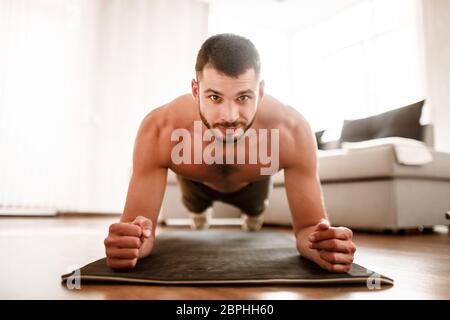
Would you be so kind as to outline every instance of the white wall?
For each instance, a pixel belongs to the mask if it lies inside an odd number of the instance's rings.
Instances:
[[[428,100],[427,105],[430,109],[430,119],[435,127],[435,145],[437,149],[444,151],[450,152],[450,0],[422,0],[424,35],[425,58],[426,64],[427,82]]]

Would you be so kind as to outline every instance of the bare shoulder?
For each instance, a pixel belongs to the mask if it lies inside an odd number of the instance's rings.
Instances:
[[[185,127],[187,122],[188,123],[192,122],[192,118],[195,117],[194,110],[195,112],[195,105],[191,95],[185,94],[159,107],[155,108],[146,115],[141,124],[141,129],[145,132],[152,131],[150,132],[160,134],[164,131],[169,131],[176,127],[176,128]]]
[[[291,106],[280,101],[271,96],[266,96],[263,103],[263,106],[265,110],[263,118],[265,118],[263,121],[267,122],[269,128],[279,128],[280,150],[280,164],[284,169],[294,166],[303,165],[307,166],[316,161],[316,144],[313,132],[306,118],[297,110]]]
[[[187,94],[179,97],[161,106],[155,108],[145,116],[140,125],[135,142],[134,153],[135,165],[143,167],[153,164],[164,167],[168,166],[171,146],[171,134],[175,128],[182,128],[188,126],[192,121],[194,105],[192,97]]]

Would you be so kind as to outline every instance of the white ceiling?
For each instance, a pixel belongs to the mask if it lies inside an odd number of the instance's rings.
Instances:
[[[202,0],[222,10],[227,15],[231,15],[235,18],[241,20],[247,20],[253,24],[265,26],[286,32],[298,31],[298,30],[327,18],[346,8],[364,0]]]

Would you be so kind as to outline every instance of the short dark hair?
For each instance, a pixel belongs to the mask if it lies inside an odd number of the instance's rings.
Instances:
[[[218,71],[228,76],[237,77],[249,69],[253,68],[257,77],[260,75],[260,59],[258,51],[252,42],[248,39],[238,35],[227,33],[219,34],[209,37],[202,45],[198,53],[195,67],[197,79],[207,64],[209,64]]]

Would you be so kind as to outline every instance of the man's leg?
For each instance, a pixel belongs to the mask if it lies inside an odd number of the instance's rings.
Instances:
[[[246,231],[259,231],[262,227],[264,219],[264,214],[269,202],[268,200],[272,186],[271,177],[267,177],[267,179],[253,182],[242,189],[230,194],[225,195],[221,200],[237,207],[241,210],[242,214],[241,216],[242,220],[242,229]]]
[[[212,205],[214,198],[214,194],[205,186],[200,183],[187,179],[177,175],[177,179],[179,183],[182,195],[182,202],[191,213],[190,215],[191,221],[191,229],[205,229],[209,228],[209,223],[211,219],[212,213]]]
[[[251,215],[247,214],[244,212],[242,212],[242,218],[243,222],[242,225],[242,229],[245,231],[258,231],[262,228],[264,220],[264,216],[265,210],[267,208],[268,204],[268,199],[266,199],[265,201],[264,199],[265,207],[265,208],[260,214],[256,215]]]
[[[210,207],[208,208],[202,212],[198,213],[192,213],[190,214],[191,222],[191,229],[196,230],[208,229],[210,225],[211,218],[213,209],[214,208]]]

